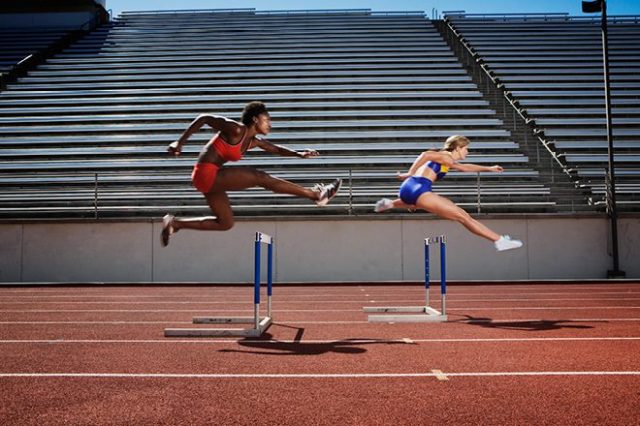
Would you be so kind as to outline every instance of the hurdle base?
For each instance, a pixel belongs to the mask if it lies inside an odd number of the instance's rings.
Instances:
[[[232,336],[243,337],[260,337],[269,327],[272,323],[272,317],[262,317],[257,328],[196,328],[192,329],[180,328],[165,328],[164,333],[165,337],[228,337]],[[251,317],[197,317],[192,319],[194,324],[254,324],[255,318]]]
[[[447,315],[430,307],[420,306],[416,307],[364,307],[362,311],[369,313],[381,313],[384,315],[368,315],[368,322],[380,323],[403,322],[411,323],[422,322],[447,322]],[[413,313],[417,315],[408,315],[408,313]],[[400,315],[393,315],[397,313]]]

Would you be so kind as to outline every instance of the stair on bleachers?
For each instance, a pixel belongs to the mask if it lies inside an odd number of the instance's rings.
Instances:
[[[243,10],[233,12],[127,13],[85,37],[0,94],[0,218],[61,217],[157,217],[168,211],[180,214],[204,214],[208,211],[202,196],[189,185],[190,170],[200,149],[213,133],[205,130],[193,136],[180,158],[169,158],[164,151],[196,115],[207,112],[238,119],[244,103],[255,99],[266,102],[274,118],[270,140],[296,149],[315,148],[323,155],[315,159],[281,158],[251,151],[239,165],[254,165],[275,175],[307,186],[341,177],[345,180],[342,192],[326,208],[317,208],[312,202],[256,189],[229,194],[236,215],[337,215],[370,213],[377,198],[396,196],[395,171],[406,170],[422,150],[439,148],[450,134],[466,134],[473,142],[469,161],[485,165],[502,164],[506,173],[452,173],[435,188],[471,212],[542,212],[558,210],[549,185],[531,164],[429,20],[421,13],[379,13],[363,11],[272,13]]]
[[[593,205],[605,207],[605,177],[608,164],[600,18],[559,16],[518,16],[466,15],[454,14],[446,18],[511,94],[540,134],[577,177],[579,184],[591,192]],[[640,204],[640,16],[613,16],[608,21],[610,73],[617,201],[621,210],[636,210]]]

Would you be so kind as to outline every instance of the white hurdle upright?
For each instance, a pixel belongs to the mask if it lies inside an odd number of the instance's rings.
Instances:
[[[445,235],[437,237],[425,238],[424,243],[425,275],[425,306],[393,307],[364,307],[363,310],[368,313],[378,313],[382,315],[368,315],[368,322],[443,322],[447,321],[446,308],[446,246]],[[430,307],[430,256],[429,251],[431,243],[440,243],[440,272],[441,294],[442,309],[439,311]],[[416,315],[407,315],[407,313],[413,313]]]
[[[253,317],[193,317],[193,324],[253,324],[253,328],[194,328],[190,329],[168,328],[165,329],[165,337],[216,337],[225,336],[258,337],[272,324],[272,295],[273,273],[273,249],[274,239],[270,236],[263,233],[257,232],[255,241],[254,252],[254,313]],[[261,257],[261,243],[267,244],[268,249],[267,260],[267,317],[260,317]]]

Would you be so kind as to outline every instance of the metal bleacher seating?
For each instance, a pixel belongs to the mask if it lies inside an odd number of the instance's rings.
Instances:
[[[246,101],[266,101],[274,120],[271,141],[297,149],[316,148],[322,157],[307,159],[272,156],[261,151],[251,151],[240,164],[253,166],[306,186],[340,177],[344,178],[343,190],[327,208],[317,208],[312,202],[255,189],[229,194],[236,215],[338,215],[370,213],[377,198],[396,195],[395,171],[406,170],[422,150],[439,148],[448,135],[465,134],[473,140],[469,161],[486,165],[501,164],[507,169],[503,174],[452,173],[436,189],[472,212],[554,212],[555,204],[549,189],[506,130],[438,32],[422,13],[377,13],[365,10],[290,12],[257,12],[251,9],[179,12],[129,12],[93,31],[0,93],[0,218],[96,217],[101,218],[159,217],[167,211],[182,214],[202,214],[208,211],[201,195],[190,187],[190,170],[200,149],[212,133],[207,129],[193,136],[182,157],[170,158],[165,150],[199,113],[213,113],[237,119]]]
[[[605,175],[608,165],[603,69],[603,60],[600,17],[570,17],[564,14],[537,15],[474,15],[455,12],[446,18],[513,97],[539,133],[578,178],[579,184],[591,191],[591,202],[596,205],[606,205]],[[609,57],[617,201],[620,209],[635,210],[640,206],[640,16],[610,16],[608,22]]]
[[[24,59],[50,46],[68,34],[74,28],[64,27],[42,27],[20,28],[0,27],[0,68],[0,73],[5,74]]]

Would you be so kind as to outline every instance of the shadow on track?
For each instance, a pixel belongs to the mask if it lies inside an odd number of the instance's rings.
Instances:
[[[491,318],[483,317],[475,317],[468,315],[464,315],[465,319],[461,319],[453,322],[464,322],[469,324],[487,328],[529,331],[544,331],[564,329],[590,329],[594,328],[593,326],[573,323],[585,322],[584,321],[564,320],[545,320],[511,321],[495,321]]]
[[[292,341],[280,341],[273,339],[273,335],[268,333],[263,334],[260,338],[248,338],[237,341],[239,345],[253,350],[220,349],[219,352],[224,352],[247,353],[265,355],[320,355],[330,353],[350,354],[354,355],[364,353],[368,350],[361,346],[367,345],[378,344],[390,345],[397,344],[406,345],[407,343],[403,341],[370,339],[363,338],[355,339],[346,339],[333,341],[319,342],[310,341],[306,342],[302,342],[302,336],[304,332],[304,328],[291,327],[278,323],[278,327],[294,328],[298,330],[295,337]]]

